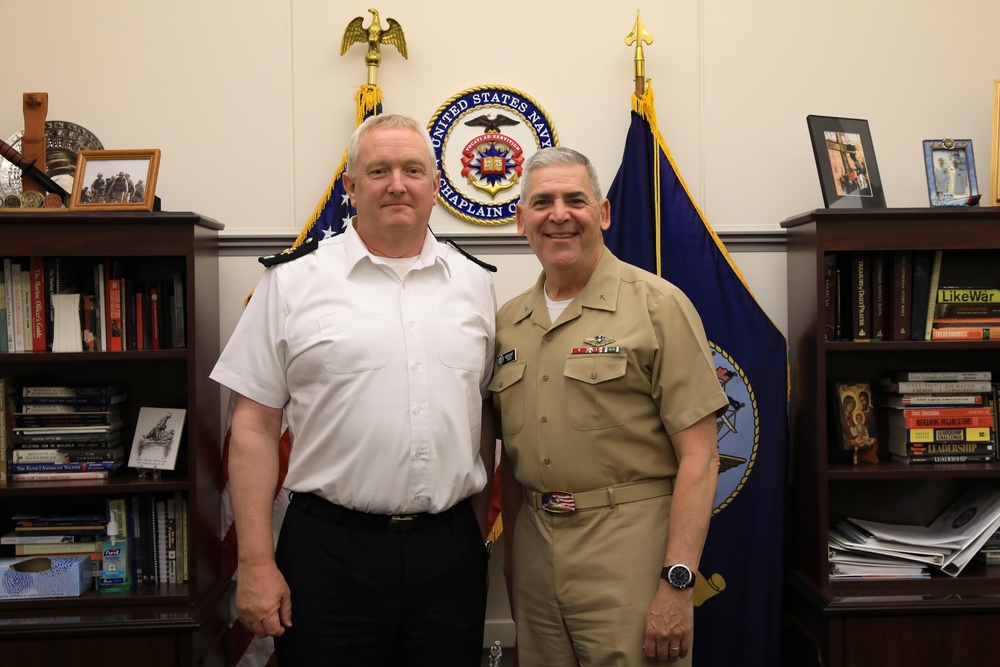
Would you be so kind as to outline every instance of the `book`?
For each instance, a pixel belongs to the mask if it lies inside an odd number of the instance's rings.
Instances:
[[[108,461],[86,461],[66,463],[11,463],[11,473],[63,472],[114,471],[121,467],[123,461],[119,459]]]
[[[173,309],[172,328],[172,339],[174,348],[186,348],[186,323],[185,316],[184,275],[178,271],[172,275],[173,285],[173,292],[172,297],[174,305]]]
[[[883,377],[879,380],[882,388],[889,392],[897,394],[954,394],[987,392],[991,391],[991,382],[983,380],[961,381],[901,381]]]
[[[988,463],[996,460],[996,456],[992,453],[988,454],[973,454],[910,456],[902,455],[892,452],[890,455],[893,460],[908,464],[951,464],[974,463]]]
[[[23,473],[12,473],[9,477],[10,481],[18,482],[33,481],[52,481],[57,480],[61,482],[76,480],[86,480],[105,479],[111,476],[114,471],[102,470],[89,470],[80,472],[45,472]]]
[[[24,414],[61,414],[92,413],[108,413],[112,411],[110,407],[124,401],[125,395],[104,399],[97,399],[92,402],[74,402],[70,403],[56,402],[27,402],[23,399],[19,400],[19,413]]]
[[[1000,327],[948,327],[946,328],[935,328],[932,332],[932,340],[975,340],[1000,339]]]
[[[26,351],[24,337],[24,304],[21,284],[22,268],[19,262],[13,260],[9,266],[10,271],[11,291],[8,297],[8,310],[13,305],[13,317],[11,322],[13,329],[13,341],[12,352],[22,352]]]
[[[36,352],[43,352],[47,350],[47,317],[44,260],[42,256],[30,256],[29,261],[30,283],[30,318],[32,337],[32,350]]]
[[[898,381],[972,381],[991,380],[991,371],[902,371],[893,373],[892,379]]]
[[[122,427],[120,420],[117,424],[107,425],[73,426],[55,426],[23,427],[15,426],[14,437],[25,435],[38,434],[93,434],[107,436],[120,431]]]
[[[125,393],[121,384],[111,384],[107,385],[48,386],[30,385],[23,386],[22,397],[27,398],[54,397],[74,398],[91,397],[109,397]]]
[[[871,281],[872,296],[871,303],[871,340],[888,340],[889,312],[889,276],[888,255],[884,252],[872,252]]]
[[[83,337],[80,325],[80,309],[81,295],[76,293],[68,294],[53,294],[52,299],[54,318],[53,328],[54,326],[52,352],[78,352],[83,350]]]
[[[926,417],[907,415],[899,411],[891,410],[888,416],[888,423],[890,427],[896,426],[905,429],[964,427],[992,427],[994,422],[993,415],[977,416],[946,416]]]
[[[985,404],[983,394],[890,394],[886,396],[886,404],[890,407],[925,406],[980,406]]]
[[[125,456],[124,446],[120,445],[116,447],[106,448],[39,449],[14,449],[11,453],[12,463],[67,463],[109,461],[122,460]]]
[[[942,304],[981,304],[1000,303],[1000,289],[993,288],[973,287],[941,286],[938,291],[938,301]]]
[[[17,556],[66,554],[72,554],[95,553],[100,551],[102,544],[101,540],[92,542],[82,542],[55,544],[43,544],[39,543],[19,544],[15,544],[15,553]]]
[[[20,389],[13,379],[0,376],[0,484],[7,482],[10,469],[10,454],[13,448],[14,431],[13,426],[14,422],[15,398]]]
[[[933,260],[933,251],[915,250],[913,254],[912,279],[912,309],[911,340],[923,340],[926,328],[926,323],[928,316],[927,307],[929,300],[930,279]]]
[[[108,327],[106,323],[107,315],[106,284],[105,267],[103,261],[98,261],[93,265],[94,297],[95,313],[96,317],[95,326],[97,343],[96,349],[102,351],[108,351],[107,340],[107,331]]]
[[[1000,302],[972,302],[968,303],[962,302],[953,303],[941,302],[942,294],[947,291],[939,289],[939,301],[936,306],[934,315],[936,319],[941,318],[973,319],[978,318],[1000,318]]]
[[[123,350],[122,326],[122,315],[121,306],[122,294],[121,279],[113,278],[108,281],[108,320],[109,324],[108,335],[108,349],[111,351],[119,351]]]
[[[114,409],[102,412],[46,413],[33,413],[15,412],[15,428],[51,427],[66,426],[74,427],[87,426],[113,426],[121,423],[120,410]]]
[[[39,531],[34,533],[26,532],[11,531],[0,536],[0,545],[33,544],[59,544],[100,541],[104,534],[104,528],[99,530],[81,531],[66,530],[46,531]]]
[[[835,305],[836,291],[836,255],[832,253],[827,253],[824,257],[823,298],[824,300],[824,339],[828,341],[836,340],[836,309]]]
[[[896,429],[890,430],[890,439],[910,443],[961,443],[994,442],[992,426],[984,427],[955,427]]]
[[[88,411],[82,410],[65,409],[77,406],[83,406],[87,408],[96,408],[96,411],[106,411],[109,406],[123,403],[127,398],[126,394],[122,393],[110,396],[34,396],[26,397],[22,395],[18,399],[18,404],[24,406],[59,406],[64,411]]]
[[[993,440],[989,440],[976,442],[970,441],[944,442],[925,442],[907,441],[902,437],[893,438],[891,433],[888,444],[889,451],[897,454],[910,456],[931,455],[952,455],[965,454],[990,455],[996,457],[996,446]]]
[[[12,353],[17,351],[14,336],[14,314],[13,291],[12,260],[8,258],[3,258],[3,283],[5,310],[5,326],[7,351]]]
[[[853,251],[849,253],[850,262],[849,267],[848,284],[850,299],[851,326],[850,331],[851,339],[857,341],[866,341],[871,339],[871,307],[872,301],[871,278],[871,253],[866,251]]]
[[[35,434],[14,436],[14,448],[19,449],[103,449],[121,444],[121,437],[120,430],[107,434],[103,433]]]
[[[941,270],[943,259],[943,250],[935,250],[932,263],[928,292],[928,301],[923,340],[932,340],[933,320],[933,314],[936,306],[938,285],[940,280]]]
[[[23,352],[33,352],[32,333],[31,310],[31,280],[29,267],[23,266],[21,270],[21,303],[23,316],[22,322]]]
[[[5,283],[5,273],[2,264],[0,264],[0,353],[5,353],[9,352],[9,344],[7,338],[8,329],[7,320],[7,301]]]
[[[897,250],[891,251],[890,282],[890,321],[889,340],[909,340],[911,336],[912,308],[912,274],[913,252],[909,250]]]
[[[81,294],[79,304],[79,324],[81,333],[82,347],[83,351],[96,351],[100,348],[98,339],[99,333],[97,326],[99,316],[96,309],[95,296],[92,294]]]

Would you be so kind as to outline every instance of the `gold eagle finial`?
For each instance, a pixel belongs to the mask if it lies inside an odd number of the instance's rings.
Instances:
[[[342,39],[341,50],[343,56],[353,43],[367,43],[368,49],[365,59],[368,69],[368,83],[376,86],[376,73],[381,60],[380,51],[380,44],[386,44],[396,47],[404,58],[408,59],[405,37],[400,24],[392,18],[387,18],[388,29],[383,30],[379,20],[379,12],[375,9],[371,8],[367,10],[372,14],[372,21],[366,30],[363,26],[363,17],[359,16],[352,20],[346,28]]]
[[[645,74],[645,61],[642,43],[652,44],[653,40],[653,36],[646,30],[641,20],[641,15],[637,10],[637,18],[632,30],[625,39],[625,44],[630,45],[635,44],[635,56],[634,60],[635,68],[635,74],[636,96],[641,97],[644,92]]]

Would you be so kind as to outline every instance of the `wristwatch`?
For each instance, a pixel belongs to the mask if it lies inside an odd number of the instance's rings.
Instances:
[[[695,575],[689,567],[683,564],[676,564],[662,568],[660,576],[672,586],[678,589],[682,589],[693,588],[695,584]]]

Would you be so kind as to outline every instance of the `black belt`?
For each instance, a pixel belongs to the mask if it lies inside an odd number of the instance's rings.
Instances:
[[[292,492],[290,496],[290,504],[306,513],[319,518],[347,526],[370,530],[386,530],[396,532],[404,532],[424,528],[450,520],[457,516],[459,509],[469,501],[464,500],[449,509],[437,514],[426,513],[385,515],[362,512],[337,505],[312,493]]]

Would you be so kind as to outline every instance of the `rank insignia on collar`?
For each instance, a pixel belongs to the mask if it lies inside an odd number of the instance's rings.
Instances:
[[[603,334],[597,334],[596,336],[589,338],[584,338],[583,342],[592,346],[604,346],[609,345],[615,342],[616,338],[606,336]]]

